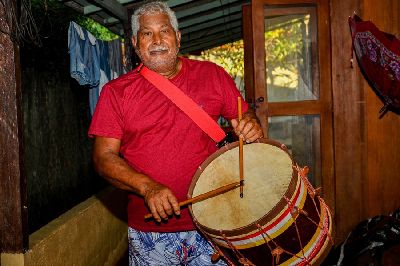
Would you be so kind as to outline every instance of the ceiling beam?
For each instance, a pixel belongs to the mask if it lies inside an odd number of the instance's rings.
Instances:
[[[241,33],[242,31],[241,27],[237,27],[235,28],[228,30],[230,31],[223,30],[216,32],[212,34],[208,34],[207,36],[203,36],[202,38],[198,38],[196,39],[192,38],[184,40],[184,42],[181,42],[183,47],[187,46],[189,43],[189,45],[201,42],[205,42],[213,40],[216,40],[220,38],[224,38],[225,36],[229,36]]]
[[[63,5],[65,5],[73,9],[79,13],[83,14],[84,12],[84,7],[77,3],[73,1],[67,1],[63,3],[65,4]]]
[[[228,23],[239,20],[241,21],[242,17],[242,15],[240,11],[239,13],[217,18],[213,20],[206,20],[206,22],[199,23],[195,25],[190,25],[190,27],[182,27],[180,24],[179,27],[181,34],[183,34],[191,33],[208,28],[214,27],[219,25]]]
[[[131,3],[133,1],[131,0],[117,0],[120,4],[124,5],[125,4]]]
[[[124,4],[126,3],[125,7],[128,9],[132,9],[134,10],[138,7],[143,4],[144,0],[138,1],[133,2],[132,0],[119,0],[120,3]],[[167,3],[169,7],[173,9],[174,8],[188,3],[195,2],[197,1],[195,0],[168,0]]]
[[[116,16],[116,18],[124,22],[128,22],[128,14],[126,8],[116,0],[91,0],[99,6],[103,8],[105,11],[110,13],[115,16]]]
[[[238,20],[231,23],[221,24],[217,26],[213,27],[205,28],[199,31],[193,32],[188,33],[190,34],[186,34],[182,35],[181,42],[184,42],[203,38],[208,36],[212,34],[228,32],[237,30],[237,29],[241,30],[242,24],[241,20]]]
[[[215,7],[220,6],[220,2],[219,1],[211,0],[198,0],[190,3],[178,6],[173,8],[174,12],[178,15],[179,14],[184,14],[180,16],[183,16],[188,13],[198,13]]]
[[[200,38],[195,40],[191,39],[190,40],[190,41],[183,42],[181,45],[182,49],[188,48],[189,47],[198,45],[204,43],[213,42],[217,41],[221,39],[231,39],[229,38],[235,39],[239,34],[239,36],[242,34],[241,27],[239,27],[227,32],[226,31],[208,35],[207,37]]]
[[[190,46],[183,47],[180,49],[180,53],[183,54],[200,51],[202,51],[216,47],[221,45],[239,40],[243,37],[241,33],[233,35],[225,37],[217,40],[213,40],[208,42],[204,42],[199,44],[190,45]]]
[[[186,18],[179,21],[179,24],[182,28],[191,26],[195,24],[201,23],[205,21],[216,19],[220,17],[227,16],[231,15],[235,13],[241,13],[242,8],[241,5],[239,5],[229,9],[229,12],[223,10],[218,8],[217,11],[209,13],[207,10],[207,14],[200,13],[194,14],[191,16]]]
[[[230,10],[237,7],[241,7],[246,1],[230,0],[221,0],[217,1],[213,0],[200,0],[193,4],[189,4],[173,9],[176,13],[178,20],[188,16],[198,16],[196,15],[204,16],[214,12],[221,11],[221,10],[226,11],[227,14],[232,12]]]
[[[84,15],[88,15],[98,12],[102,10],[102,8],[94,5],[88,5],[83,7],[83,13]]]
[[[173,8],[180,5],[192,2],[196,2],[196,0],[168,0],[167,3],[170,8]]]
[[[228,14],[237,12],[237,10],[242,9],[242,6],[246,4],[250,0],[242,1],[226,1],[228,0],[222,1],[214,1],[208,5],[203,6],[200,8],[194,8],[189,10],[185,10],[184,14],[183,12],[178,12],[181,13],[180,17],[185,17],[185,13],[187,16],[198,15],[199,15],[203,16],[211,14],[218,11],[224,11],[224,14]]]

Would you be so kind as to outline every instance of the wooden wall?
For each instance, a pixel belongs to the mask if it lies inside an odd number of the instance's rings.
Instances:
[[[331,0],[332,81],[334,110],[335,173],[336,191],[336,229],[337,241],[343,240],[352,229],[361,221],[369,217],[381,214],[388,214],[400,207],[400,116],[390,112],[380,119],[378,113],[383,104],[368,85],[361,73],[356,61],[354,63],[354,68],[350,68],[351,48],[351,41],[348,23],[348,17],[355,12],[365,20],[370,20],[382,30],[393,34],[400,38],[400,0],[384,0],[380,1],[368,0]]]
[[[7,7],[16,3],[16,1],[8,1],[7,5],[1,4],[0,7],[0,107],[0,213],[0,252],[10,252],[22,250],[24,246],[27,246],[27,206],[25,189],[26,185],[26,180],[23,174],[22,149],[21,114],[21,110],[20,106],[21,102],[19,58],[19,46],[13,42],[12,37],[14,30],[6,18]]]
[[[42,40],[42,46],[25,43],[21,48],[21,81],[22,101],[21,105],[23,116],[24,168],[27,180],[28,218],[28,225],[29,233],[32,233],[51,221],[77,204],[85,200],[105,186],[106,182],[96,174],[91,163],[92,140],[88,138],[87,133],[91,118],[89,107],[89,87],[79,85],[77,81],[70,77],[70,66],[68,48],[68,30],[70,21],[77,21],[77,15],[74,10],[66,8],[60,3],[52,3],[51,12],[44,14],[45,10],[40,7],[35,7],[32,11],[35,17],[41,18],[47,16],[52,25],[57,31],[41,28],[47,35]]]
[[[0,252],[20,252],[28,248],[29,234],[40,228],[77,204],[84,201],[108,184],[96,174],[91,163],[91,153],[92,141],[86,136],[90,121],[88,92],[88,88],[79,85],[69,74],[69,57],[67,43],[69,22],[76,20],[77,14],[60,3],[52,3],[62,7],[50,6],[49,13],[43,14],[45,10],[38,7],[32,11],[36,18],[46,18],[46,22],[41,26],[42,46],[34,45],[26,35],[20,46],[12,34],[16,31],[10,18],[16,18],[17,14],[11,14],[19,1],[6,1],[5,8],[0,3],[0,204]],[[5,11],[11,13],[7,17]]]
[[[399,194],[400,183],[400,116],[390,112],[381,119],[378,119],[377,114],[378,109],[382,107],[382,103],[377,98],[366,83],[364,82],[363,87],[366,92],[365,96],[366,102],[369,106],[366,110],[366,138],[368,144],[366,148],[367,158],[367,180],[368,186],[365,188],[368,194],[366,214],[369,216],[379,213],[386,213],[400,207],[400,192]],[[394,34],[400,39],[400,2],[397,0],[375,1],[369,0],[364,2],[364,18],[371,20],[382,30]]]

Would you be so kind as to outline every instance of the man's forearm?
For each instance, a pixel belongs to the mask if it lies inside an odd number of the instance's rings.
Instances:
[[[166,186],[153,180],[148,176],[138,172],[129,165],[119,154],[121,142],[119,139],[102,137],[96,137],[95,139],[93,153],[93,160],[96,171],[113,185],[119,188],[133,192],[143,197],[145,203],[149,208],[155,220],[161,222],[161,219],[168,219],[168,216],[173,214],[180,215],[180,210],[178,201],[173,192]]]
[[[103,154],[100,156],[94,156],[94,164],[97,172],[110,183],[114,186],[121,189],[130,191],[138,194],[143,196],[146,191],[147,184],[154,182],[150,178],[145,175],[139,173],[130,167],[125,161],[125,160],[118,155],[110,152],[110,153]]]

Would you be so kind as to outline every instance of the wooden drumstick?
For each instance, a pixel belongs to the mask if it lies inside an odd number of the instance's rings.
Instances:
[[[240,186],[240,182],[235,182],[218,188],[214,190],[204,193],[192,198],[186,200],[179,203],[180,207],[199,202],[212,197],[225,193]],[[145,219],[148,219],[154,216],[150,213],[144,216]]]
[[[239,162],[240,180],[240,197],[243,198],[244,177],[243,155],[243,139],[239,137]],[[241,97],[238,97],[238,120],[239,124],[242,119],[242,114]]]

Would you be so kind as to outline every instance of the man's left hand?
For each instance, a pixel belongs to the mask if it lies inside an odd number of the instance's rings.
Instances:
[[[263,137],[263,132],[260,124],[253,110],[249,108],[246,113],[244,113],[242,118],[239,123],[237,118],[230,120],[230,121],[233,128],[235,132],[238,137],[243,139],[246,143],[250,143],[255,141],[258,139]]]

